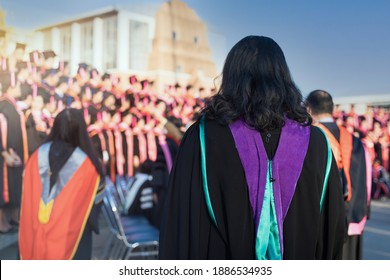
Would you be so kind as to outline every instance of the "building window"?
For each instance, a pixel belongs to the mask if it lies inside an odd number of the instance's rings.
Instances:
[[[59,56],[61,59],[62,60],[66,61],[70,61],[71,57],[71,28],[69,25],[68,27],[64,27],[60,29],[60,51]]]
[[[104,70],[116,68],[117,50],[117,19],[114,15],[113,17],[110,17],[103,19],[103,34],[104,38],[103,49],[103,66]]]
[[[194,38],[194,44],[196,44],[197,46],[198,42],[198,37],[196,35]]]
[[[173,31],[172,34],[172,39],[175,41],[177,39],[177,35],[175,31]]]
[[[181,65],[177,65],[176,68],[176,72],[179,73],[183,72],[183,67]]]
[[[148,23],[135,20],[130,20],[129,33],[129,66],[131,69],[142,70],[147,70],[148,57],[149,53],[150,46],[149,31],[149,25]]]
[[[81,43],[80,58],[80,62],[86,63],[90,65],[94,64],[93,63],[93,22],[91,21],[92,22],[88,22],[80,24],[81,30]]]
[[[49,31],[47,31],[43,32],[44,36],[44,50],[51,50],[52,48],[52,34],[50,29]]]

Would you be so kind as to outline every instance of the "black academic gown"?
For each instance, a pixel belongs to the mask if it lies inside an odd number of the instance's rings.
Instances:
[[[351,160],[350,169],[350,175],[352,187],[352,196],[349,202],[345,203],[346,211],[346,223],[358,223],[368,214],[367,195],[367,184],[366,186],[367,178],[365,152],[362,142],[353,135]],[[362,259],[362,236],[348,236],[348,237],[344,245],[343,259]],[[335,123],[321,123],[328,128],[338,141],[340,141],[340,133],[339,129]]]
[[[160,228],[161,219],[166,193],[168,188],[169,172],[168,166],[167,164],[165,155],[161,146],[156,139],[157,143],[157,158],[155,162],[153,162],[152,175],[153,179],[151,183],[153,187],[154,192],[157,196],[157,203],[155,207],[154,218],[152,224],[158,228]],[[172,161],[173,161],[177,151],[177,145],[171,140],[167,138],[166,140],[169,151]]]
[[[208,213],[203,191],[202,176],[200,159],[199,126],[198,122],[191,126],[185,134],[171,173],[160,233],[160,259],[255,259],[255,229],[251,204],[249,200],[248,189],[243,168],[230,129],[215,122],[207,120],[205,124],[205,134],[209,191],[218,225],[217,229]],[[345,214],[340,179],[336,163],[333,159],[329,180],[322,213],[319,206],[325,174],[327,151],[325,138],[318,128],[311,127],[310,140],[302,171],[290,206],[283,224],[284,236],[284,259],[340,259],[345,230]]]
[[[0,190],[2,195],[3,193],[3,186],[4,172],[3,174],[4,168],[3,170],[4,163],[4,159],[2,155],[2,153],[4,150],[2,140],[2,132],[0,128]],[[4,207],[4,203],[1,203],[0,206],[1,209],[3,205]],[[1,195],[0,195],[1,197],[3,196]],[[1,200],[3,200],[2,198]]]
[[[13,104],[7,99],[0,99],[0,112],[4,115],[7,120],[7,147],[2,147],[8,150],[11,148],[17,153],[23,163],[24,162],[24,156],[23,137],[21,123],[21,117]],[[20,206],[22,185],[23,164],[22,166],[18,167],[7,167],[8,184],[9,192],[9,205],[14,208],[18,208]],[[3,197],[1,194],[0,199],[0,206],[4,206],[5,202]],[[1,191],[3,192],[3,180],[0,180]]]
[[[26,130],[28,142],[28,147],[29,155],[30,155],[44,142],[48,135],[44,132],[40,131],[37,130],[35,121],[33,116],[31,112],[25,115],[27,116],[26,123]]]

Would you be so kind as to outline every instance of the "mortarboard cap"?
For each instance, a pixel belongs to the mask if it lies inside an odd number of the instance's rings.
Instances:
[[[20,49],[25,50],[26,46],[26,44],[22,43],[16,43],[15,50],[18,49]]]
[[[69,62],[67,61],[60,61],[59,64],[58,69],[59,71],[63,71],[69,64]]]
[[[21,71],[23,69],[27,69],[28,67],[28,66],[27,62],[23,61],[19,61],[16,63],[16,67],[18,71]]]
[[[49,76],[53,76],[57,74],[57,69],[50,69],[46,70],[44,74],[42,76],[43,79],[47,78]]]
[[[85,71],[86,72],[88,68],[88,64],[84,63],[80,63],[79,62],[78,67],[77,73],[80,74],[82,71],[85,75]]]
[[[144,88],[149,85],[149,81],[146,79],[144,80],[143,80],[140,82],[142,87],[142,89],[146,89]]]
[[[131,114],[130,111],[131,110],[125,110],[121,112],[122,119],[123,118],[127,116],[127,115]]]
[[[58,85],[62,85],[60,84],[64,83],[68,84],[69,80],[69,77],[65,76],[62,76],[59,78]]]
[[[85,69],[85,70],[88,68],[88,64],[84,63],[80,63],[78,64],[79,68],[80,69]]]
[[[99,71],[95,68],[94,68],[90,70],[90,75],[93,79],[94,78],[98,75],[99,75]]]
[[[52,50],[47,50],[43,52],[42,52],[44,59],[47,60],[47,59],[56,57],[56,55],[54,51]]]
[[[138,81],[136,76],[135,75],[131,75],[129,78],[129,83],[133,85],[134,84]]]
[[[31,52],[30,51],[29,56],[30,62],[34,63],[38,62],[39,58],[41,55],[41,53],[39,51],[35,50]]]
[[[107,79],[111,79],[111,74],[107,73],[105,73],[102,77],[102,79],[103,81]]]

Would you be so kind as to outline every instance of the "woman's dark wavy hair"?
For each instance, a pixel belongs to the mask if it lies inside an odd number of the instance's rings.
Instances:
[[[206,100],[206,105],[201,115],[207,118],[217,120],[220,124],[227,125],[242,117],[247,124],[261,131],[274,130],[283,126],[285,116],[290,119],[294,120],[303,125],[310,125],[312,120],[304,105],[302,95],[292,79],[283,52],[277,43],[270,38],[261,36],[247,36],[241,40],[232,48],[227,57],[223,69],[221,86],[217,94]]]
[[[81,111],[73,108],[67,108],[60,112],[56,117],[53,126],[49,135],[46,140],[46,142],[55,141],[61,141],[69,144],[75,148],[78,147],[88,156],[101,176],[104,176],[103,170],[92,144],[87,131],[87,127],[82,113]]]

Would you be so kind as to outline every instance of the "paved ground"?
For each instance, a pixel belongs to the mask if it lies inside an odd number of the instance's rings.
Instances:
[[[11,234],[0,234],[0,260],[16,260],[18,256],[18,246],[17,242],[18,236],[16,232]],[[93,236],[93,250],[92,254],[94,259],[102,259],[105,242],[108,238],[110,234],[106,223],[102,216],[100,223],[101,230],[101,234]]]
[[[371,208],[371,218],[367,223],[364,233],[363,254],[364,259],[369,260],[390,260],[390,200],[384,201],[373,201]],[[0,259],[5,260],[13,260],[17,259],[17,233],[11,234],[0,234]],[[102,218],[100,222],[101,228],[101,235],[94,235],[93,248],[93,259],[102,259],[104,247],[109,236],[109,232],[105,220]]]
[[[390,199],[385,201],[376,201],[372,202],[371,209],[372,213],[370,219],[367,223],[363,235],[363,258],[369,260],[390,260]]]

